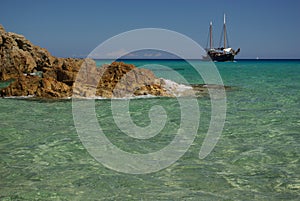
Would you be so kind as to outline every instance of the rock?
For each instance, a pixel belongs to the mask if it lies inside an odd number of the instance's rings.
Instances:
[[[22,96],[33,95],[39,97],[62,97],[71,96],[71,90],[77,74],[85,60],[80,59],[66,58],[68,59],[54,57],[45,49],[34,45],[22,35],[8,32],[0,25],[0,80],[16,79],[15,83],[13,83],[7,88],[3,90],[2,95],[9,96]],[[42,78],[31,76],[23,76],[35,73],[35,72],[40,71],[42,72]],[[95,61],[94,64],[96,66]]]
[[[74,82],[78,72],[80,69],[84,61],[85,60],[79,59],[74,59],[70,58],[64,59],[60,58],[56,58],[53,62],[51,67],[45,66],[42,69],[43,73],[43,77],[47,78],[51,77],[59,81],[67,84],[70,86],[72,86]]]
[[[47,98],[61,98],[70,97],[72,93],[72,88],[69,86],[52,78],[42,78],[38,76],[25,76],[21,75],[17,80],[1,91],[1,96],[31,96]]]
[[[6,32],[3,26],[0,24],[0,35],[1,35]]]
[[[70,97],[72,94],[72,87],[69,86],[64,83],[58,81],[52,78],[42,78],[42,86],[38,88],[38,93],[40,93],[42,94],[38,97],[54,98],[53,97],[57,98],[61,98]],[[38,94],[35,95],[38,96]]]
[[[48,67],[52,66],[52,62],[53,58],[47,50],[34,45],[28,40],[24,36],[10,32],[6,32],[2,26],[0,26],[0,70],[0,80],[6,80],[16,78],[20,76],[20,74],[28,73],[32,73],[41,70],[44,66],[48,66]]]
[[[85,67],[82,67],[81,72],[79,77],[77,77],[77,81],[73,87],[73,93],[75,97],[92,97],[99,96],[109,98],[114,98],[129,97],[143,95],[170,96],[173,96],[165,90],[161,85],[160,79],[156,78],[153,73],[149,70],[145,69],[140,69],[131,64],[126,64],[122,62],[114,62],[109,65],[104,65],[100,68],[96,68],[96,66],[91,63],[86,65]]]
[[[101,76],[99,83],[98,83],[96,95],[99,96],[111,98],[114,97],[126,97],[142,95],[169,96],[173,96],[167,92],[160,84],[160,80],[149,70],[136,68],[135,66],[130,64],[126,64],[122,62],[113,62],[111,65],[105,66],[99,69],[99,73]]]

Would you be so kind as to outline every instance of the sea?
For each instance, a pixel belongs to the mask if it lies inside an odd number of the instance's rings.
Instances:
[[[296,200],[300,200],[300,60],[238,60],[234,62],[218,62],[214,63],[225,86],[229,86],[226,90],[226,116],[221,135],[215,139],[217,143],[206,157],[199,159],[199,152],[206,138],[212,118],[212,98],[208,96],[193,97],[197,101],[200,118],[197,126],[194,138],[183,154],[168,165],[149,172],[128,172],[122,170],[123,164],[138,169],[141,162],[138,156],[158,152],[171,144],[181,128],[181,106],[178,98],[144,96],[139,98],[113,99],[101,99],[93,100],[95,116],[103,135],[120,151],[137,156],[136,164],[124,159],[122,154],[108,153],[103,157],[110,156],[111,160],[122,161],[117,168],[103,163],[101,153],[98,158],[93,155],[80,136],[74,118],[74,108],[72,99],[51,100],[26,97],[0,98],[0,200],[136,200]],[[129,136],[117,125],[112,108],[112,103],[124,103],[129,103],[126,113],[136,127],[145,128],[153,123],[159,123],[151,112],[152,106],[163,108],[166,119],[161,129],[148,138],[140,139]],[[186,60],[128,60],[124,62],[151,69],[157,76],[172,80],[169,72],[175,72],[183,76],[189,84],[206,84]],[[181,134],[190,136],[190,131],[180,130]],[[0,87],[8,86],[8,82],[1,82]],[[94,149],[107,146],[104,142]],[[153,161],[158,167],[160,158]],[[98,66],[106,62],[102,60],[98,60]],[[103,153],[110,150],[102,149]],[[201,61],[190,61],[196,63]]]

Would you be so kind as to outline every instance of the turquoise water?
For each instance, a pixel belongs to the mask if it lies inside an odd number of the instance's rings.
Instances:
[[[227,92],[227,116],[222,135],[213,151],[204,159],[200,160],[198,154],[210,122],[210,98],[199,98],[201,118],[197,136],[188,151],[177,161],[167,168],[155,173],[136,175],[122,173],[106,168],[89,155],[78,136],[73,121],[71,100],[59,100],[0,99],[0,200],[300,200],[300,61],[282,61],[240,61],[233,63],[216,63],[225,85],[234,86],[234,89]],[[105,134],[115,145],[128,152],[135,153],[147,153],[159,150],[171,142],[179,126],[180,113],[177,100],[170,98],[144,98],[130,100],[130,114],[136,125],[145,126],[149,124],[148,112],[152,105],[163,105],[168,115],[167,124],[160,134],[148,140],[134,140],[122,133],[114,123],[110,106],[110,100],[97,100],[95,104],[97,118]],[[162,70],[158,64],[168,66],[185,76],[190,83],[203,83],[184,61],[127,61],[140,66],[151,63],[150,68],[159,76],[168,76],[168,71]]]

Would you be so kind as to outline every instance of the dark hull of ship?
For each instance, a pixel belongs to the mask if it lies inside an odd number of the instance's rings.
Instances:
[[[234,61],[234,58],[235,54],[228,53],[224,54],[212,54],[208,53],[208,55],[211,59],[213,61],[223,62],[228,61]]]

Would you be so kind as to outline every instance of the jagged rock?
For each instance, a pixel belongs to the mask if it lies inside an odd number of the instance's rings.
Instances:
[[[7,87],[1,90],[1,96],[31,96],[49,98],[62,98],[71,96],[72,92],[72,88],[69,86],[52,78],[42,78],[38,76],[22,75],[16,79],[16,81],[11,84]]]
[[[89,97],[98,96],[110,98],[130,97],[135,96],[143,95],[166,96],[173,96],[169,93],[162,87],[162,83],[161,79],[156,78],[154,74],[150,70],[144,69],[140,69],[131,64],[126,64],[122,62],[114,62],[109,65],[105,65],[100,68],[95,68],[95,66],[90,64],[86,72],[82,71],[80,74],[81,77],[77,79],[74,87],[73,94],[77,97]],[[90,75],[90,77],[86,76]]]
[[[57,80],[58,81],[68,84],[70,86],[72,86],[74,82],[78,72],[80,69],[84,61],[83,59],[77,59],[69,58],[65,59],[61,58],[56,58],[53,62],[51,67],[43,67],[43,77],[47,78],[51,77]]]
[[[147,94],[158,96],[172,96],[165,91],[160,84],[160,79],[156,78],[154,74],[150,70],[144,69],[139,69],[134,66],[130,64],[126,64],[122,62],[113,62],[111,65],[105,66],[100,69],[100,74],[102,75],[97,87],[97,91],[96,95],[101,96],[108,96],[109,98],[114,97],[122,97],[142,95],[149,95]]]
[[[6,32],[0,24],[0,80],[6,80],[19,77],[21,74],[28,73],[32,73],[37,71],[41,71],[44,66],[48,66],[48,67],[52,66],[52,62],[54,58],[50,54],[47,50],[34,45],[28,40],[24,36],[14,33]]]
[[[6,32],[3,26],[0,24],[0,34],[1,34]]]

